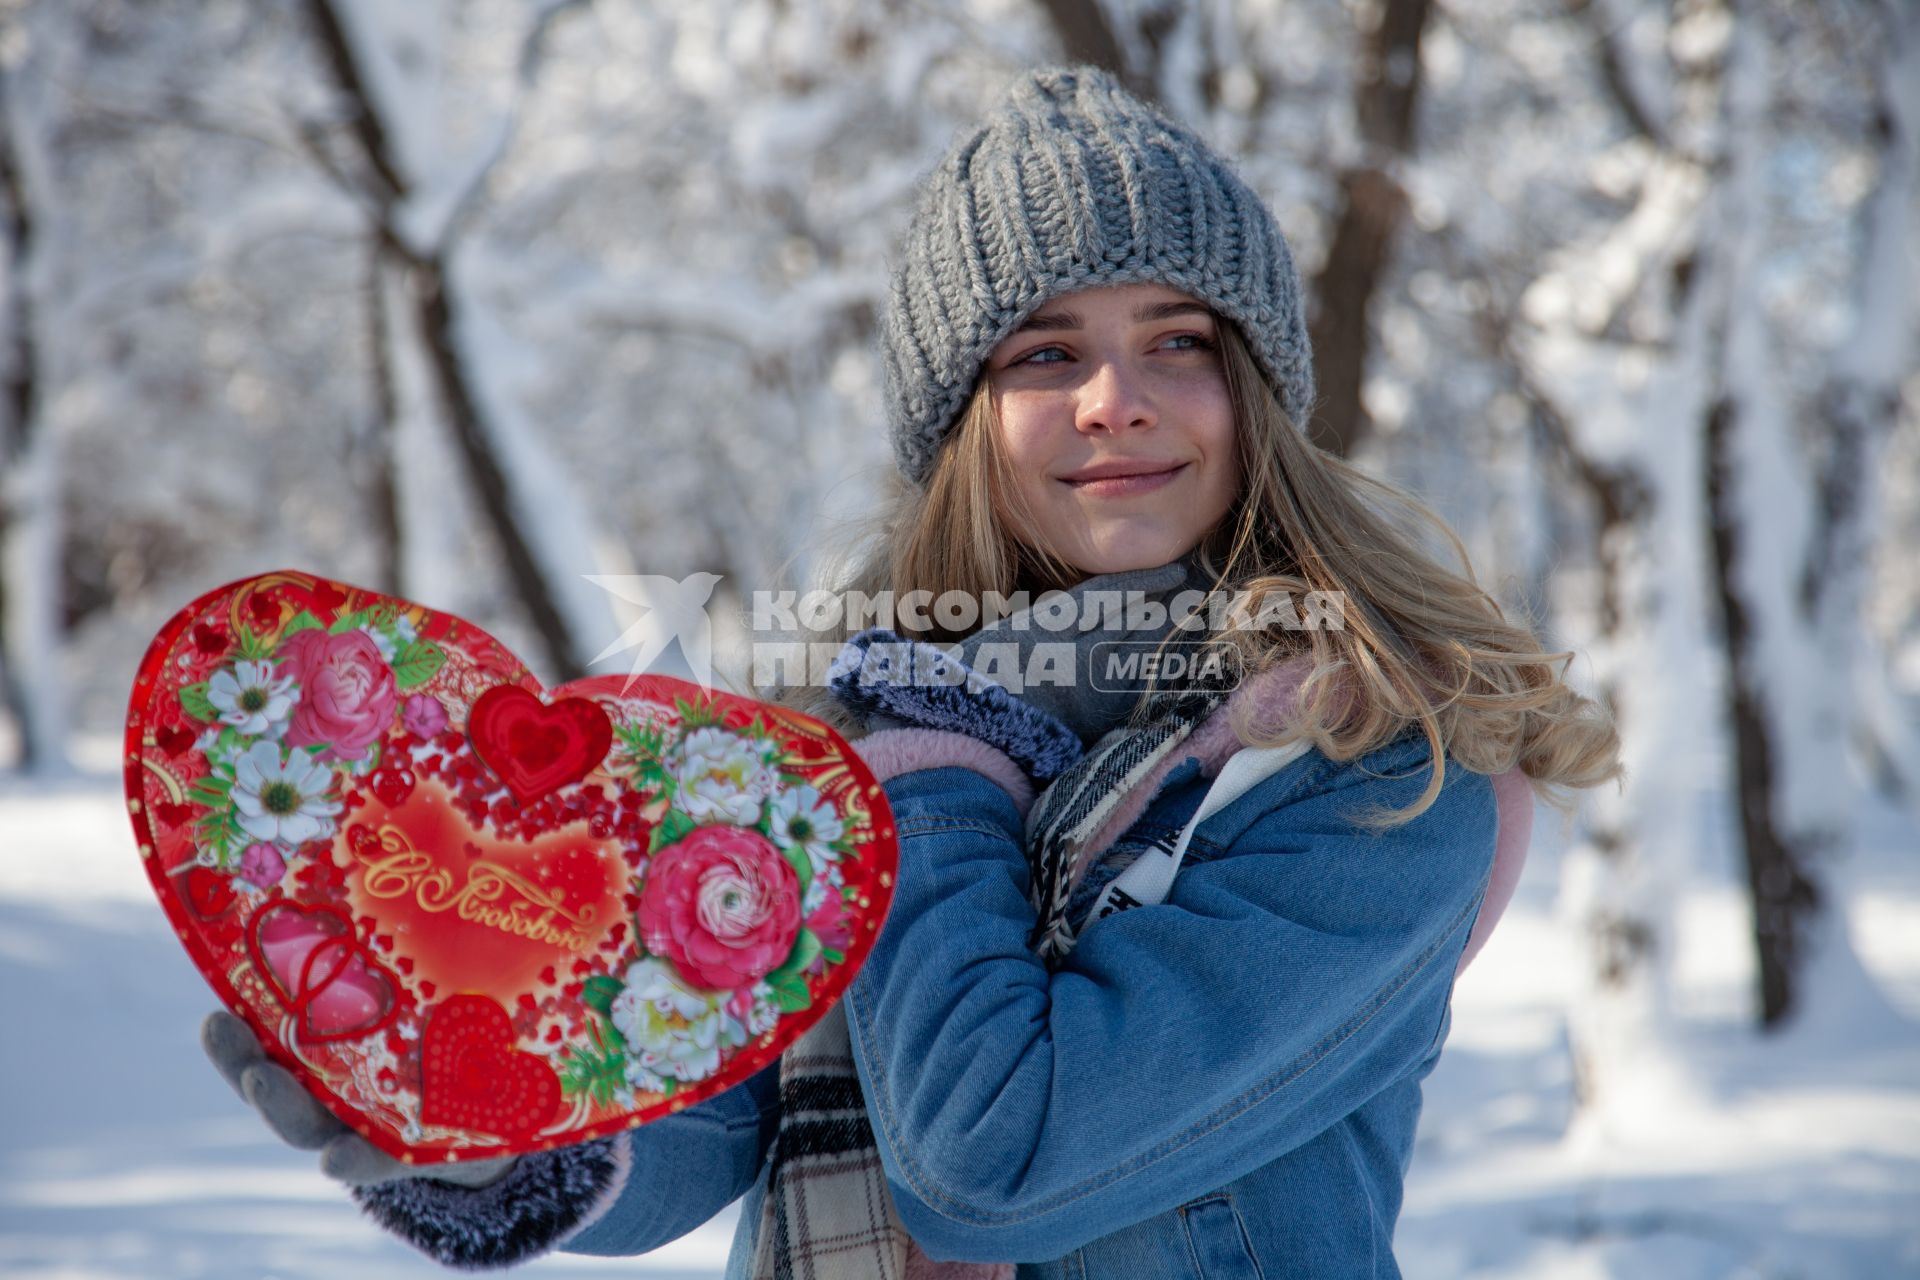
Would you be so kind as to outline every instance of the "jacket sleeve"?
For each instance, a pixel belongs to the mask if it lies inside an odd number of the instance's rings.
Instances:
[[[1442,791],[1424,815],[1378,836],[1346,821],[1357,805],[1406,806],[1428,782],[1426,744],[1401,741],[1346,765],[1329,761],[1274,776],[1208,821],[1243,823],[1212,858],[1188,859],[1165,902],[1120,912],[1086,926],[1064,967],[1052,974],[1025,945],[1033,922],[1019,816],[1009,796],[976,771],[930,767],[887,782],[902,859],[890,915],[847,995],[850,1044],[901,1221],[932,1258],[961,1260],[1048,1259],[1225,1185],[1318,1135],[1424,1059],[1442,1025],[1456,964],[1485,891],[1496,831],[1491,781],[1450,764]]]
[[[466,1271],[511,1267],[553,1250],[596,1255],[627,1255],[648,1252],[700,1226],[751,1187],[779,1125],[778,1065],[776,1061],[748,1080],[704,1102],[620,1134],[519,1158],[505,1178],[476,1190],[428,1178],[409,1178],[353,1190],[354,1197],[371,1218],[444,1266]]]

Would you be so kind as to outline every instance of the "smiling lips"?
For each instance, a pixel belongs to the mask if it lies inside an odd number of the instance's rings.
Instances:
[[[1158,470],[1139,470],[1128,464],[1109,464],[1085,469],[1086,480],[1063,477],[1063,481],[1078,493],[1096,496],[1129,496],[1153,491],[1170,482],[1187,464],[1183,462]],[[1157,465],[1150,463],[1140,463],[1141,467]]]

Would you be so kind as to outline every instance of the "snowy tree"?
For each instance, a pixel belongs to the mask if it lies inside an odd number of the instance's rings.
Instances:
[[[1707,763],[1738,810],[1735,839],[1754,904],[1758,1018],[1768,1026],[1824,1002],[1893,1019],[1846,946],[1844,922],[1822,898],[1813,859],[1839,842],[1857,792],[1849,749],[1869,711],[1858,699],[1862,668],[1885,668],[1886,656],[1862,644],[1859,520],[1875,506],[1847,430],[1833,431],[1823,415],[1870,403],[1855,440],[1884,440],[1895,420],[1891,387],[1913,347],[1900,271],[1872,248],[1884,201],[1900,204],[1898,242],[1908,244],[1912,174],[1898,109],[1882,110],[1881,195],[1863,204],[1857,324],[1873,326],[1863,362],[1844,342],[1823,348],[1805,307],[1807,284],[1832,264],[1809,252],[1798,262],[1769,240],[1771,211],[1781,206],[1780,68],[1767,51],[1790,43],[1799,11],[1772,6],[1683,6],[1663,40],[1672,75],[1645,64],[1623,32],[1609,30],[1602,78],[1647,153],[1634,206],[1613,226],[1559,254],[1522,297],[1511,347],[1556,464],[1593,513],[1597,576],[1588,601],[1563,598],[1560,616],[1594,664],[1597,686],[1621,720],[1630,775],[1625,794],[1595,796],[1565,891],[1594,944],[1589,997],[1573,1012],[1579,1085],[1585,1100],[1619,1121],[1622,1075],[1686,1091],[1685,1067],[1674,1059],[1670,982],[1677,927],[1670,913],[1679,883],[1702,872],[1693,780]],[[1902,83],[1906,20],[1886,11],[1887,84]],[[1821,492],[1800,477],[1822,475],[1849,495],[1817,517]],[[1854,565],[1833,565],[1830,539],[1853,540]],[[1877,388],[1853,397],[1834,381]]]
[[[1730,56],[1723,231],[1713,248],[1724,335],[1705,429],[1715,588],[1727,674],[1725,690],[1740,833],[1754,915],[1760,1017],[1767,1024],[1819,1021],[1822,1001],[1857,1015],[1868,981],[1848,945],[1845,924],[1820,887],[1819,861],[1845,848],[1851,813],[1861,800],[1852,753],[1867,714],[1859,671],[1884,666],[1888,657],[1870,644],[1862,606],[1867,527],[1879,505],[1880,467],[1915,335],[1909,238],[1920,122],[1920,19],[1909,6],[1890,5],[1849,39],[1872,45],[1870,132],[1878,181],[1858,212],[1851,325],[1800,397],[1788,378],[1807,334],[1804,295],[1785,292],[1768,263],[1781,238],[1800,236],[1767,183],[1766,165],[1791,104],[1777,96],[1773,50],[1800,45],[1805,16],[1760,7],[1736,24]]]

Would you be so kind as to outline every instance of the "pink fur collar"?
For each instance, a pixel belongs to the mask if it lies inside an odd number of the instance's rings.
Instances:
[[[1183,750],[1175,751],[1129,792],[1088,846],[1078,851],[1070,876],[1075,885],[1098,858],[1140,818],[1170,773],[1188,758],[1197,756],[1203,776],[1216,777],[1228,758],[1243,746],[1229,720],[1236,708],[1249,707],[1256,732],[1279,727],[1294,716],[1300,687],[1311,668],[1311,658],[1303,654],[1246,680],[1190,735]],[[1494,863],[1484,902],[1456,968],[1456,977],[1480,951],[1511,899],[1527,854],[1533,817],[1533,793],[1526,776],[1517,767],[1493,778],[1498,817]]]

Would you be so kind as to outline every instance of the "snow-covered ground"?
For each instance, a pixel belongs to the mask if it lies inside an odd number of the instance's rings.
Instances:
[[[1425,1091],[1425,1111],[1395,1245],[1408,1280],[1484,1277],[1502,1280],[1763,1280],[1920,1277],[1920,855],[1911,818],[1878,806],[1863,812],[1859,855],[1829,870],[1833,900],[1845,908],[1854,946],[1891,1009],[1830,1008],[1804,1033],[1767,1036],[1752,1027],[1753,956],[1746,902],[1725,840],[1701,856],[1703,866],[1720,861],[1714,881],[1688,884],[1679,907],[1674,1010],[1680,1024],[1677,1042],[1628,1081],[1604,1131],[1574,1115],[1564,1013],[1579,980],[1579,933],[1557,911],[1556,817],[1541,810],[1532,855],[1512,905],[1485,949],[1457,983],[1448,1046]]]
[[[1873,1018],[1815,1036],[1763,1037],[1744,1021],[1750,972],[1743,903],[1728,865],[1716,881],[1691,885],[1683,901],[1677,1008],[1684,1030],[1680,1073],[1628,1083],[1641,1122],[1601,1133],[1573,1118],[1563,1016],[1579,975],[1578,934],[1557,916],[1558,820],[1542,811],[1533,855],[1507,918],[1458,986],[1449,1047],[1433,1077],[1395,1251],[1409,1280],[1486,1277],[1568,1280],[1920,1276],[1920,854],[1899,814],[1867,812],[1860,853],[1831,873],[1863,960],[1907,1021]],[[107,745],[102,772],[63,787],[0,779],[0,1008],[0,1274],[15,1280],[426,1276],[445,1273],[372,1227],[304,1155],[282,1148],[219,1080],[197,1049],[197,1023],[213,1001],[154,906],[130,840]],[[549,1258],[524,1269],[524,1275],[719,1277],[735,1219],[733,1210],[656,1254],[634,1259]]]

